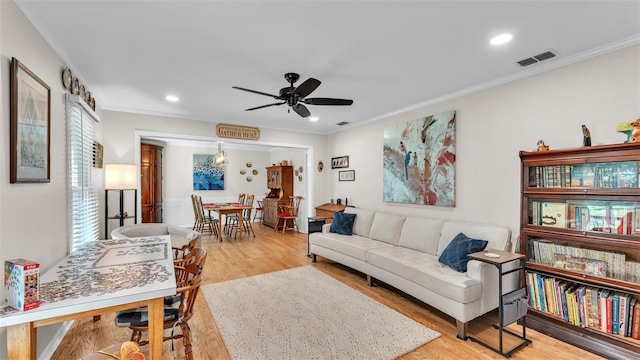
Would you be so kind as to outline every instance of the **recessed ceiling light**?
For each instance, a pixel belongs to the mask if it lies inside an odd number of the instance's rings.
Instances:
[[[313,122],[317,122],[319,120],[318,117],[314,116],[310,117],[309,120]]]
[[[179,98],[177,96],[173,95],[168,95],[164,98],[168,101],[171,102],[178,102],[179,100]]]
[[[491,45],[501,45],[506,43],[512,40],[513,39],[513,35],[511,34],[502,34],[497,36],[496,36],[491,39],[490,42]]]

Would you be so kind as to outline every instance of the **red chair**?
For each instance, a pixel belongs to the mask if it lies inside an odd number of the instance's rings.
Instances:
[[[254,209],[256,210],[254,214],[253,221],[254,223],[257,217],[258,219],[259,218],[261,222],[262,223],[264,219],[264,212],[263,201],[259,200],[258,201],[258,206]],[[258,217],[258,212],[260,216]]]
[[[302,196],[289,196],[290,201],[290,205],[280,205],[278,215],[278,219],[274,230],[278,231],[280,224],[282,224],[282,231],[283,235],[286,230],[295,230],[299,232],[299,228],[297,222],[298,212]],[[286,225],[290,223],[291,227]]]

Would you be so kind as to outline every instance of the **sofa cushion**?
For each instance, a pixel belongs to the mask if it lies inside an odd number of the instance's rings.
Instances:
[[[403,225],[406,217],[387,213],[377,212],[374,216],[369,236],[372,239],[389,243],[393,245],[398,245],[398,242]]]
[[[403,225],[398,244],[400,246],[416,250],[434,255],[436,255],[441,231],[444,222],[445,221],[425,218],[407,217]]]
[[[352,230],[354,225],[354,221],[356,217],[356,214],[343,213],[339,212],[333,212],[333,219],[330,228],[330,232],[345,235],[352,235]]]
[[[481,299],[482,285],[479,280],[468,278],[465,273],[460,273],[438,263],[438,258],[434,255],[429,254],[402,247],[389,247],[371,249],[367,254],[367,263],[379,267],[415,283],[454,301],[465,304]]]
[[[488,241],[469,238],[464,233],[459,233],[449,244],[440,256],[438,260],[441,263],[459,272],[467,272],[467,264],[469,261],[467,255],[484,250],[488,243]]]
[[[374,217],[374,212],[362,209],[350,207],[346,207],[344,213],[357,214],[356,218],[354,222],[354,225],[352,233],[359,236],[369,237],[370,230]]]
[[[510,229],[504,226],[466,223],[450,221],[445,221],[443,225],[438,243],[438,251],[436,255],[440,256],[444,250],[456,235],[462,232],[467,236],[476,239],[480,239],[488,241],[487,249],[492,249],[509,251],[511,249],[506,249],[510,239],[511,233]]]
[[[393,248],[395,246],[382,242],[373,240],[368,238],[353,234],[352,236],[346,236],[335,233],[312,233],[309,237],[310,243],[318,246],[327,248],[335,251],[355,258],[362,261],[366,261],[366,257],[367,251],[377,248]]]

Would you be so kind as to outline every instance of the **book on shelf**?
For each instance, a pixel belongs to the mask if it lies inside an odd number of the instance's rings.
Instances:
[[[594,165],[590,164],[585,164],[583,165],[575,165],[571,167],[571,187],[593,187],[595,174],[594,171]]]
[[[619,326],[620,306],[620,298],[618,293],[614,293],[611,298],[612,304],[612,334],[618,334],[619,330]]]
[[[627,319],[627,324],[625,336],[630,337],[632,336],[632,332],[634,324],[634,311],[636,306],[636,302],[637,302],[636,298],[632,298],[629,304]]]
[[[640,305],[637,301],[634,307],[633,322],[633,328],[631,333],[631,337],[634,339],[640,340]]]
[[[564,269],[587,274],[605,277],[607,276],[607,271],[608,265],[606,261],[594,259],[578,257],[574,257],[570,255],[556,253],[554,254],[555,260],[553,266]]]
[[[567,224],[566,221],[567,207],[567,203],[545,202],[541,203],[541,225],[546,226],[562,228],[566,228]]]
[[[618,330],[619,328],[618,334],[625,335],[628,324],[627,322],[628,314],[628,309],[631,299],[631,295],[620,292],[619,295],[620,300],[619,307],[619,319]]]

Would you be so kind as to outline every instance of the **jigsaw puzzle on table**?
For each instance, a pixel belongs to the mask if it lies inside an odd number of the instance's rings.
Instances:
[[[157,237],[104,240],[96,241],[80,248],[69,255],[66,262],[59,264],[56,270],[59,279],[53,281],[41,283],[41,299],[52,302],[91,296],[98,296],[109,293],[137,288],[149,284],[166,282],[171,276],[171,270],[157,261],[172,258],[168,243]],[[171,261],[164,264],[172,264]]]

